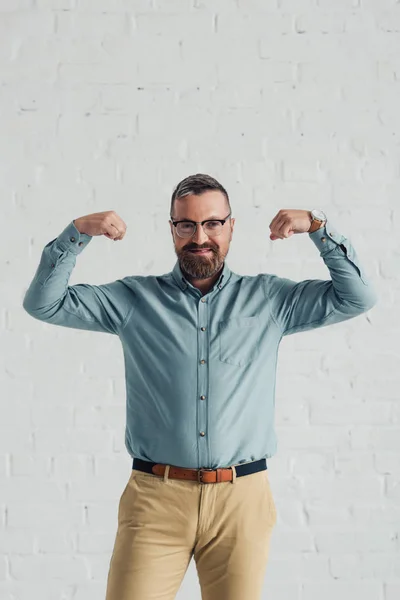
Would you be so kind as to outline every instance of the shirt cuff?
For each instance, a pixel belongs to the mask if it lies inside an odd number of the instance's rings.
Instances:
[[[92,236],[84,233],[80,233],[72,221],[68,225],[56,239],[55,243],[58,248],[63,251],[69,251],[76,255],[80,253],[88,244],[91,240]]]
[[[319,229],[309,234],[310,239],[312,240],[321,253],[325,253],[331,250],[336,246],[342,244],[346,239],[330,222],[327,218],[325,225]]]

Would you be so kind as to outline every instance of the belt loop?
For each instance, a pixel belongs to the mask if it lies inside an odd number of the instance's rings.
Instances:
[[[169,472],[170,468],[170,465],[167,464],[165,467],[164,478],[164,483],[167,483],[168,479]]]
[[[237,478],[235,466],[233,466],[231,467],[232,471],[232,482],[231,482],[232,484],[236,483],[236,476]]]

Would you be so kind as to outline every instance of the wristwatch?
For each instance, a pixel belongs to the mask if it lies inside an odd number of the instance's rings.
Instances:
[[[320,228],[324,225],[327,220],[327,218],[325,214],[322,210],[314,209],[310,211],[310,213],[312,221],[310,228],[309,227],[308,233],[312,233]]]

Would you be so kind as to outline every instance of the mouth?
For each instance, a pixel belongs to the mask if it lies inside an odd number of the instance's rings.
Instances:
[[[210,249],[204,249],[200,250],[190,250],[189,252],[193,253],[194,254],[198,254],[202,255],[209,254],[212,252]]]

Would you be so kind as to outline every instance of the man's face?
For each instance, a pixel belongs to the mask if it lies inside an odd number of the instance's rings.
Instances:
[[[188,238],[183,238],[177,235],[175,227],[170,220],[171,233],[173,238],[174,246],[182,271],[196,279],[206,279],[211,277],[220,270],[228,253],[233,231],[235,218],[227,220],[223,226],[219,236],[208,236],[204,231],[201,225],[197,224],[197,229],[194,235]],[[210,190],[198,196],[192,195],[175,201],[172,217],[174,221],[189,220],[198,222],[208,219],[224,219],[229,213],[225,196],[217,190]],[[209,249],[206,253],[195,252],[196,249]]]

